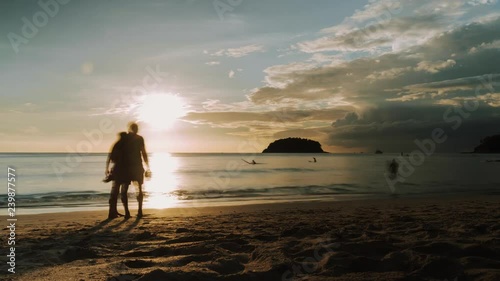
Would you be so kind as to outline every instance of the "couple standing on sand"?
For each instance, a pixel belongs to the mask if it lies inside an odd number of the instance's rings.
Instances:
[[[123,132],[119,133],[119,140],[113,146],[108,156],[106,163],[105,178],[104,182],[113,181],[109,202],[109,210],[108,219],[112,219],[120,216],[117,210],[117,202],[121,186],[121,200],[124,206],[125,214],[125,219],[130,218],[130,213],[128,207],[128,198],[127,194],[130,183],[133,181],[137,182],[139,191],[137,196],[138,204],[138,217],[142,217],[142,212],[143,194],[142,187],[144,180],[144,175],[145,171],[143,165],[143,159],[147,167],[146,176],[150,176],[149,163],[144,141],[143,137],[138,134],[138,125],[135,123],[130,123],[128,132]],[[110,170],[110,162],[113,162],[113,166]]]

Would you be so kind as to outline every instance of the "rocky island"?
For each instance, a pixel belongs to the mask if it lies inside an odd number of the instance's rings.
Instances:
[[[262,153],[327,153],[321,148],[321,144],[319,142],[307,139],[300,138],[294,137],[295,138],[290,137],[285,139],[280,139],[273,142],[265,149],[264,149]]]
[[[474,152],[475,153],[500,153],[500,135],[492,135],[494,136],[489,136],[481,140],[479,145],[475,147]]]

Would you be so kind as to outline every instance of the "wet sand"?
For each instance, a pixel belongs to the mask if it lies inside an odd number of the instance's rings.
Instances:
[[[389,280],[500,280],[500,195],[403,199],[398,198],[344,202],[319,202],[255,205],[234,207],[146,210],[143,218],[104,220],[108,212],[78,212],[19,216],[16,226],[16,275],[6,274],[6,268],[0,277],[9,280],[152,280]]]

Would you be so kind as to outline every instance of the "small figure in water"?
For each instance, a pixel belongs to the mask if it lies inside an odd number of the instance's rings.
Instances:
[[[317,161],[315,157],[313,157],[313,161],[309,161],[309,162],[314,163],[318,162]]]
[[[388,166],[389,176],[391,179],[395,179],[396,178],[398,174],[399,164],[397,163],[395,159],[393,159],[389,164]]]
[[[259,163],[254,162],[256,161],[254,160],[250,161],[252,162],[245,161],[247,160],[241,159],[248,164],[254,165]]]

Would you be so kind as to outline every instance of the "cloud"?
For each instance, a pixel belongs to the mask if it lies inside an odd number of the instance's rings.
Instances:
[[[492,5],[497,3],[499,1],[495,0],[472,0],[467,2],[468,4],[473,6],[484,5]]]
[[[232,129],[228,134],[246,137],[272,138],[281,135],[295,136],[290,134],[290,132],[295,133],[302,132],[305,134],[295,135],[306,137],[306,132],[310,131],[312,126],[326,126],[334,119],[340,118],[353,108],[320,109],[298,110],[294,108],[281,108],[277,110],[253,112],[243,111],[225,111],[203,112],[190,112],[181,120],[198,125],[208,125],[214,128]],[[325,132],[320,134],[326,136]],[[307,132],[307,136],[312,135]],[[316,136],[319,133],[315,131]]]
[[[467,23],[445,32],[439,33],[422,43],[400,51],[390,52],[371,57],[364,57],[331,65],[318,66],[313,63],[302,62],[273,66],[266,69],[266,85],[252,91],[248,99],[258,105],[287,103],[306,104],[335,98],[356,108],[335,119],[331,119],[331,127],[316,127],[311,131],[303,134],[316,134],[324,137],[325,144],[333,147],[379,149],[394,151],[400,148],[411,149],[415,147],[413,140],[417,137],[428,137],[434,128],[441,126],[449,130],[450,142],[439,149],[443,151],[459,151],[467,149],[479,138],[490,133],[498,132],[498,126],[493,124],[499,121],[498,109],[499,103],[500,65],[490,62],[497,61],[500,34],[494,31],[500,29],[500,18],[483,22]],[[450,130],[450,124],[444,121],[443,114],[451,107],[463,104],[465,102],[477,102],[478,107],[458,131]],[[276,135],[285,135],[294,128],[277,132]]]
[[[228,111],[202,112],[191,112],[181,119],[195,123],[201,123],[218,125],[230,123],[251,122],[291,123],[310,121],[324,121],[329,122],[333,119],[340,118],[346,114],[347,110],[346,108],[315,110],[299,110],[291,108],[283,108],[279,110],[263,112]]]
[[[412,47],[411,50],[389,53],[371,58],[361,58],[334,65],[317,67],[311,64],[297,62],[286,65],[278,65],[265,69],[267,85],[253,91],[249,96],[250,100],[259,104],[280,102],[289,99],[300,101],[310,101],[336,97],[347,102],[366,104],[376,104],[392,98],[399,98],[403,95],[414,94],[427,88],[450,83],[472,83],[468,89],[473,89],[479,82],[478,77],[485,74],[500,73],[500,65],[490,63],[496,60],[498,53],[498,49],[490,48],[477,48],[476,52],[469,52],[473,46],[495,46],[494,43],[500,39],[500,34],[494,31],[500,28],[500,18],[494,21],[483,23],[471,23],[442,34],[437,35],[421,45]],[[316,92],[310,92],[314,89],[323,89]],[[460,89],[455,85],[453,89]],[[474,94],[471,90],[470,95]]]
[[[411,70],[413,68],[409,67],[400,67],[396,68],[393,68],[385,70],[379,71],[375,71],[367,76],[366,78],[370,80],[393,79],[398,77]]]
[[[377,54],[389,51],[398,51],[422,44],[427,40],[440,33],[456,27],[463,21],[465,15],[474,9],[472,5],[467,5],[465,1],[445,0],[437,2],[430,0],[415,1],[411,0],[382,0],[380,1],[371,1],[360,10],[356,10],[353,15],[344,19],[341,23],[334,26],[322,29],[318,34],[320,38],[297,43],[291,47],[307,53],[328,52],[365,52],[369,54]],[[475,3],[492,2],[494,1],[470,1]]]
[[[360,119],[357,113],[355,112],[349,112],[342,118],[340,118],[334,121],[332,125],[332,126],[336,127],[348,125],[352,124]]]
[[[381,14],[387,13],[394,14],[398,14],[402,11],[403,7],[403,3],[400,1],[384,0],[379,1],[372,1],[364,6],[363,10],[358,10],[349,18],[356,22],[363,22],[374,18],[375,17],[380,17]]]
[[[234,78],[236,74],[236,71],[238,72],[242,72],[244,70],[240,68],[237,68],[235,72],[234,70],[230,70],[228,74],[229,79],[230,78]]]
[[[406,86],[402,92],[398,94],[399,98],[387,99],[390,101],[405,101],[429,98],[436,100],[443,98],[448,99],[452,96],[464,96],[472,98],[476,98],[480,100],[480,96],[485,94],[494,92],[496,87],[500,84],[500,74],[487,74],[478,76],[466,77],[427,83],[417,84]]]
[[[500,107],[500,93],[488,93],[488,94],[477,96],[478,100],[485,102],[487,104],[492,107]]]
[[[385,47],[392,49],[398,43],[410,46],[424,41],[442,29],[444,25],[442,22],[442,15],[422,15],[409,17],[389,19],[385,21],[373,23],[364,27],[354,29],[345,33],[328,35],[311,41],[300,42],[296,46],[302,51],[308,53],[331,51],[374,51],[377,49]]]
[[[311,137],[330,147],[358,150],[408,151],[415,148],[414,139],[429,137],[433,129],[440,127],[446,130],[450,140],[437,151],[459,151],[471,148],[475,141],[488,134],[498,132],[500,96],[497,86],[500,76],[500,64],[491,63],[497,60],[500,38],[500,14],[486,13],[472,21],[467,16],[472,6],[463,1],[447,0],[439,1],[382,0],[373,1],[338,25],[320,30],[318,37],[296,43],[290,49],[306,53],[308,57],[302,60],[266,67],[263,85],[248,92],[247,101],[233,104],[222,104],[218,101],[207,101],[203,106],[203,111],[190,113],[182,120],[196,124],[202,124],[217,128],[223,128],[232,135],[273,138],[294,136]],[[450,129],[452,124],[443,117],[446,112],[466,103],[477,104],[477,109],[468,116],[458,130]],[[263,49],[250,45],[239,48],[218,50],[213,56],[239,57]],[[232,69],[227,76],[234,77],[239,69]]]
[[[483,43],[477,46],[471,48],[469,52],[472,53],[476,52],[480,50],[491,49],[500,49],[500,40],[496,40],[490,43]]]
[[[220,62],[218,61],[209,61],[211,62],[207,62],[204,64],[212,66],[216,65],[220,65]]]
[[[264,52],[264,46],[260,45],[252,44],[253,45],[248,45],[236,48],[221,49],[211,54],[211,56],[224,56],[234,58],[238,58],[246,56],[252,53],[259,52]]]
[[[369,151],[373,151],[377,148],[390,152],[396,152],[401,151],[410,152],[419,149],[414,141],[420,141],[431,138],[431,134],[435,128],[444,128],[447,138],[446,142],[436,147],[436,152],[455,152],[472,151],[474,147],[478,144],[480,139],[486,136],[500,133],[495,125],[500,120],[497,116],[492,118],[465,120],[463,124],[457,132],[450,129],[450,124],[444,122],[434,123],[425,122],[421,123],[403,122],[394,123],[388,126],[378,126],[358,127],[356,132],[347,130],[337,135],[333,134],[329,136],[331,140],[343,140],[343,142],[327,142],[327,144],[332,145],[343,143],[345,146],[364,147],[369,149]]]
[[[490,107],[482,106],[470,114],[467,119],[463,119],[456,131],[453,127],[456,123],[456,118],[461,115],[455,111],[450,111],[446,119],[443,115],[453,107],[446,105],[412,107],[414,106],[397,105],[369,109],[361,114],[347,114],[340,123],[334,122],[328,133],[325,144],[332,146],[355,147],[367,150],[371,152],[377,149],[392,152],[404,151],[409,152],[417,148],[415,143],[416,139],[422,140],[431,137],[432,131],[436,128],[442,128],[449,138],[445,143],[438,147],[436,151],[446,151],[450,152],[469,151],[478,143],[479,139],[487,135],[494,134],[499,132],[497,124],[500,120],[500,116],[495,114],[496,110]]]
[[[293,73],[298,73],[302,71],[309,70],[315,67],[315,65],[310,63],[302,62],[298,63],[298,62],[288,64],[284,65],[274,65],[263,70],[267,75],[265,79],[268,85],[277,88],[281,88],[294,81],[289,79]]]
[[[425,61],[419,62],[416,68],[414,69],[417,71],[423,71],[431,73],[436,73],[443,69],[454,66],[457,62],[451,59],[449,59],[445,61],[435,61],[437,62]]]

